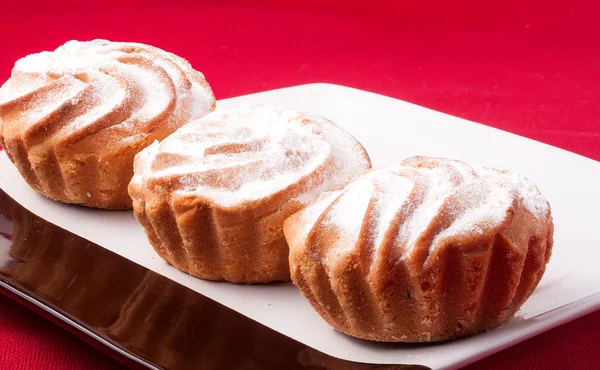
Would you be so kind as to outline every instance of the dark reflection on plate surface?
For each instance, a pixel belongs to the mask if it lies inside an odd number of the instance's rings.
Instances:
[[[84,239],[49,223],[29,212],[0,190],[0,280],[22,291],[56,311],[72,319],[130,353],[162,368],[173,369],[332,369],[356,370],[377,369],[427,369],[420,366],[392,365],[372,365],[348,362],[324,354],[272,330],[191,290]]]

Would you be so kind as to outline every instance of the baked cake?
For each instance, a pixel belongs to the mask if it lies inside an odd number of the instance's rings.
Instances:
[[[285,220],[284,230],[290,249],[290,266],[292,280],[323,318],[336,329],[352,336],[377,341],[400,342],[425,342],[446,340],[476,333],[498,326],[512,317],[537,286],[549,260],[553,244],[553,227],[550,206],[532,182],[512,172],[468,165],[459,161],[425,157],[414,157],[394,166],[368,172],[356,179],[343,189],[322,194],[315,203]]]
[[[144,227],[151,243],[159,255],[178,269],[204,279],[246,283],[256,283],[289,280],[288,249],[282,230],[284,220],[316,199],[320,192],[342,188],[356,175],[370,168],[369,158],[360,143],[344,130],[322,117],[291,109],[282,109],[264,106],[244,106],[239,109],[217,111],[181,128],[160,143],[155,142],[136,156],[134,174],[129,190],[133,200],[135,215]]]
[[[200,118],[214,109],[215,99],[210,87],[201,73],[193,69],[184,59],[151,46],[134,43],[122,43],[97,40],[89,42],[71,41],[53,51],[30,55],[16,62],[10,78],[0,89],[0,143],[25,180],[37,191],[55,200],[98,208],[115,209],[131,208],[131,200],[127,192],[127,186],[132,176],[134,155],[157,139],[161,140],[187,122]]]

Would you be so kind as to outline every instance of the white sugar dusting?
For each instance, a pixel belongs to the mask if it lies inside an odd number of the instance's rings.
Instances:
[[[369,165],[355,139],[346,132],[322,118],[294,110],[263,106],[244,106],[239,109],[214,112],[181,128],[160,144],[160,152],[184,155],[193,163],[174,164],[150,176],[158,177],[215,171],[233,176],[240,186],[232,188],[228,184],[208,185],[189,177],[182,181],[183,192],[194,192],[208,198],[225,207],[232,207],[244,202],[258,200],[284,190],[311,174],[311,182],[293,199],[306,204],[312,203],[321,192],[342,188],[355,175],[367,169]],[[231,168],[238,168],[232,175]]]
[[[107,47],[97,45],[92,42],[86,42],[70,41],[52,52],[45,51],[40,53],[29,55],[17,61],[14,70],[21,72],[43,74],[52,73],[60,75],[63,74],[74,74],[87,71],[91,68],[103,65],[114,60],[115,56],[108,53]]]
[[[56,64],[54,53],[46,51],[43,52],[29,55],[19,60],[15,64],[15,69],[23,72],[30,73],[47,73],[54,64]]]
[[[449,171],[442,168],[437,168],[429,170],[423,170],[420,174],[423,178],[422,182],[424,194],[422,201],[412,215],[401,227],[398,237],[403,237],[408,234],[407,250],[412,250],[418,237],[429,225],[433,217],[437,214],[447,197],[453,190],[453,184],[451,183]]]
[[[358,233],[360,226],[363,222],[366,209],[373,194],[373,183],[363,180],[358,180],[347,186],[343,194],[339,198],[335,204],[329,209],[327,218],[324,220],[324,224],[333,224],[346,234]]]
[[[505,176],[495,171],[483,168],[478,168],[477,171],[478,178],[470,177],[473,179],[479,179],[480,185],[479,187],[480,193],[470,195],[483,199],[475,206],[469,208],[458,217],[454,221],[451,225],[436,236],[431,244],[430,249],[434,250],[442,240],[446,237],[465,233],[476,234],[482,234],[487,230],[502,223],[507,216],[507,212],[511,207],[516,194],[516,190],[507,181]],[[465,182],[465,184],[470,184],[470,182]]]
[[[326,192],[336,188],[333,179],[328,179],[320,185],[312,190],[304,193],[294,199],[305,205],[311,204],[313,202],[324,192]]]
[[[92,75],[95,80],[95,86],[97,87],[96,96],[92,103],[93,108],[90,109],[82,115],[78,116],[68,127],[69,130],[74,131],[82,128],[96,121],[116,108],[118,104],[122,102],[125,97],[126,92],[114,78],[102,73],[92,73]],[[85,104],[87,102],[81,102]]]
[[[335,190],[337,191],[326,192],[319,195],[316,201],[310,205],[305,208],[302,213],[302,220],[305,225],[312,226],[323,212],[328,207],[345,191],[343,190]]]
[[[315,224],[317,220],[325,210],[325,209],[331,205],[344,190],[335,190],[337,191],[326,192],[319,195],[316,201],[305,208],[298,214],[302,215],[291,225],[299,235],[307,235]],[[288,218],[286,222],[290,222],[292,218]]]
[[[135,156],[134,165],[134,173],[131,182],[132,183],[136,184],[136,186],[141,186],[143,179],[145,173],[149,173],[150,171],[152,160],[156,155],[159,151],[159,142],[155,140],[154,142],[141,151]]]
[[[204,86],[200,85],[192,80],[191,93],[193,99],[192,108],[190,116],[191,119],[194,120],[202,117],[209,113],[212,106],[212,102],[214,99],[211,92]]]
[[[0,104],[1,104],[7,101],[10,99],[8,91],[10,87],[9,88],[11,81],[10,79],[1,86],[0,87]]]
[[[481,167],[472,167],[462,162],[447,160],[422,158],[423,161],[435,160],[440,165],[427,166],[415,166],[415,162],[409,160],[403,164],[368,172],[352,182],[340,192],[336,194],[337,203],[328,208],[331,199],[319,199],[315,205],[308,207],[302,221],[311,224],[302,230],[309,230],[324,212],[321,226],[334,226],[338,228],[346,240],[350,241],[348,245],[335,244],[336,251],[329,251],[328,258],[330,263],[334,263],[338,258],[354,248],[357,234],[366,217],[373,217],[373,267],[380,257],[378,253],[395,217],[408,200],[408,196],[414,189],[421,200],[412,213],[400,226],[398,238],[395,242],[399,244],[401,239],[406,246],[404,257],[409,255],[419,237],[431,223],[445,203],[447,208],[453,203],[447,203],[449,197],[456,196],[458,201],[463,200],[465,209],[454,207],[448,209],[456,218],[448,227],[440,231],[429,246],[431,252],[441,244],[445,238],[466,233],[480,235],[504,222],[513,204],[525,208],[543,222],[549,211],[549,205],[532,182],[521,176],[510,172]],[[369,200],[375,203],[373,210],[369,215],[365,215],[364,209]]]
[[[26,116],[28,122],[33,123],[37,122],[55,111],[66,102],[76,98],[83,90],[85,86],[85,84],[74,78],[69,76],[64,76],[57,88],[52,89],[52,99],[44,104],[38,104],[22,112]]]
[[[323,221],[323,227],[333,226],[339,229],[340,237],[336,243],[337,247],[329,250],[325,258],[331,261],[338,259],[354,249],[359,236],[374,189],[373,184],[367,180],[358,180],[347,186],[344,192],[329,209],[326,217]]]
[[[26,74],[20,73],[18,78],[12,77],[4,83],[0,89],[0,104],[15,100],[48,84],[49,82],[45,76],[37,74]]]
[[[402,206],[408,201],[408,197],[414,185],[412,181],[407,178],[398,176],[382,171],[374,171],[369,173],[369,177],[375,182],[377,189],[375,195],[376,216],[378,221],[376,226],[373,244],[375,249],[374,262],[378,259],[379,255],[378,250],[382,246],[386,233],[390,228],[395,218],[398,214]]]
[[[67,76],[80,79],[86,84],[103,83],[102,78],[87,80],[84,75],[109,73],[119,75],[129,81],[130,89],[126,91],[113,85],[98,86],[93,102],[70,101],[74,104],[83,103],[91,108],[72,122],[71,131],[76,130],[93,122],[127,97],[144,100],[135,104],[141,108],[133,112],[125,124],[131,123],[134,130],[138,123],[155,119],[175,98],[175,108],[174,113],[183,119],[196,119],[207,113],[213,105],[214,99],[209,86],[201,86],[198,82],[204,80],[202,74],[192,69],[186,61],[162,50],[142,44],[109,42],[104,40],[96,40],[88,42],[69,41],[52,52],[43,52],[26,56],[16,62],[10,79],[0,90],[0,103],[12,100],[38,89],[59,78]],[[45,106],[27,107],[29,117],[40,119],[72,98],[53,94]],[[170,94],[170,82],[163,80],[166,76],[170,78],[175,90],[175,95]],[[181,119],[172,121],[181,125]],[[134,90],[141,92],[135,95]]]
[[[122,74],[130,83],[138,86],[144,93],[144,104],[134,113],[130,119],[131,122],[135,122],[138,120],[144,120],[151,119],[165,110],[170,100],[167,88],[153,71],[143,69],[136,65],[121,64],[120,67]]]
[[[521,175],[511,172],[506,172],[505,176],[510,183],[517,189],[519,198],[521,205],[531,212],[534,216],[540,219],[545,219],[550,209],[549,204],[539,191],[533,182]]]

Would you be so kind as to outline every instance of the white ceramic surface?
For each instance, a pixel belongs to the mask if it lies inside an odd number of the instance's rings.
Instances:
[[[0,187],[21,204],[41,217],[215,300],[271,328],[332,356],[359,362],[387,364],[421,364],[436,369],[450,369],[462,366],[568,321],[600,308],[600,271],[597,267],[600,251],[600,163],[551,146],[381,95],[330,84],[311,84],[250,95],[219,101],[216,109],[236,107],[245,103],[258,103],[305,109],[325,116],[348,130],[360,140],[370,154],[374,168],[396,163],[407,157],[420,154],[461,159],[471,163],[509,169],[524,174],[536,183],[551,204],[556,228],[554,252],[546,273],[538,288],[514,319],[497,329],[471,337],[444,343],[423,345],[385,345],[357,340],[335,332],[320,318],[292,284],[278,284],[262,286],[246,286],[203,281],[184,274],[163,262],[151,248],[142,229],[130,211],[112,212],[62,204],[47,199],[30,189],[10,162],[4,152],[0,152]]]

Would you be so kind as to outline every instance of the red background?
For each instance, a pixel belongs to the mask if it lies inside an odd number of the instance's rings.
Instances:
[[[106,0],[94,6],[77,0],[50,3],[4,0],[0,5],[0,82],[8,78],[14,61],[30,53],[53,49],[70,39],[88,40],[95,38],[148,43],[183,56],[206,75],[218,99],[276,88],[312,82],[330,82],[381,93],[532,138],[599,160],[600,154],[600,5],[597,1],[515,1],[494,2],[461,0],[444,2],[427,0],[389,1],[324,0],[318,1],[216,1],[204,2],[173,0],[167,2]],[[123,366],[45,320],[0,295],[0,369],[33,368],[56,369],[63,368],[118,369]],[[525,342],[472,365],[469,369],[600,368],[600,311]]]

